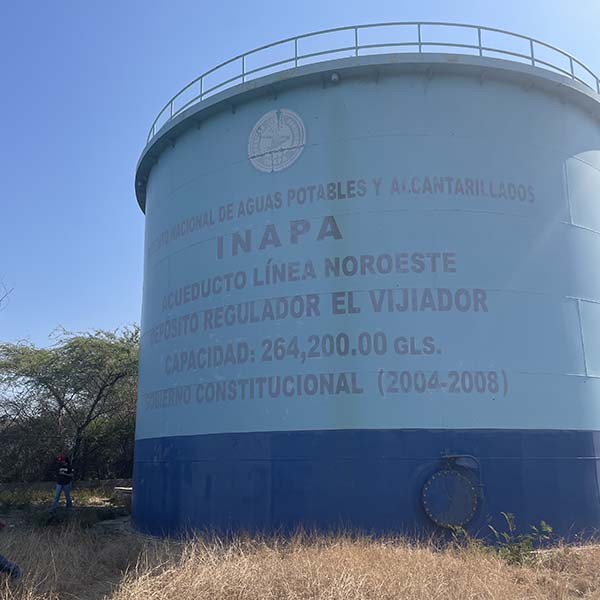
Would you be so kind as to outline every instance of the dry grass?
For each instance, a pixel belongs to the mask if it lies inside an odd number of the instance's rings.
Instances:
[[[430,543],[412,543],[399,539],[373,539],[343,535],[326,537],[298,535],[291,540],[250,538],[230,541],[199,539],[186,543],[150,539],[133,534],[109,535],[71,528],[62,529],[8,531],[0,535],[0,551],[20,562],[26,574],[19,584],[4,582],[0,587],[0,600],[61,600],[65,599],[148,600],[221,600],[316,599],[331,600],[404,599],[443,600],[495,599],[559,600],[577,598],[600,598],[600,548],[565,548],[539,554],[533,563],[525,567],[509,565],[493,552],[473,544],[467,547],[439,549]]]
[[[66,598],[100,598],[109,593],[123,572],[137,557],[143,548],[143,541],[136,536],[125,539],[71,526],[64,528],[56,527],[43,529],[37,528],[4,530],[0,535],[0,552],[21,566],[25,576],[17,583],[4,581],[4,588],[0,587],[0,600],[56,600]]]
[[[14,508],[48,507],[53,499],[54,491],[54,484],[32,484],[24,486],[17,486],[7,489],[0,488],[0,507],[5,509]],[[114,486],[99,484],[95,486],[88,485],[84,486],[76,486],[73,491],[73,498],[76,505],[87,506],[103,506],[114,494]],[[64,503],[64,497],[60,500]]]

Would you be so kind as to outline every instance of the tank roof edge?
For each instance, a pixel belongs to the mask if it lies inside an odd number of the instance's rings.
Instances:
[[[216,113],[254,98],[274,95],[284,89],[305,84],[310,81],[324,82],[334,71],[343,74],[342,78],[362,76],[367,72],[381,70],[386,74],[409,72],[432,76],[453,74],[512,81],[522,85],[534,86],[554,94],[566,93],[578,102],[595,117],[600,120],[600,95],[585,85],[568,77],[542,68],[504,59],[457,54],[440,53],[386,54],[353,57],[324,61],[276,72],[229,88],[193,105],[166,123],[144,148],[136,166],[135,183],[136,198],[141,209],[145,213],[146,190],[148,177],[153,166],[166,148],[174,146],[177,137],[189,128],[199,126],[202,121]]]

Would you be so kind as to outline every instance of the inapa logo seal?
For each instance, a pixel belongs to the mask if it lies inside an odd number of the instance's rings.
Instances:
[[[268,112],[259,119],[250,133],[248,144],[248,157],[255,168],[264,172],[274,172],[283,170],[292,164],[298,159],[304,148],[306,136],[304,124],[299,115],[289,109],[279,109]]]

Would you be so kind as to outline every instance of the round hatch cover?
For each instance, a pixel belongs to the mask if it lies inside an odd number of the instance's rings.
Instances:
[[[468,523],[474,516],[477,506],[477,494],[475,488],[469,479],[455,470],[449,469],[436,472],[425,484],[422,491],[422,501],[425,512],[436,524],[445,527],[462,526]]]

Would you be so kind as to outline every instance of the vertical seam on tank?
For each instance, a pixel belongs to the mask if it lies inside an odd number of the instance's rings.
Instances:
[[[566,160],[563,164],[564,182],[565,194],[568,214],[568,218],[570,225],[574,224],[573,222],[570,195],[568,179],[568,174],[566,164]]]
[[[589,375],[586,355],[585,340],[582,323],[581,310],[581,300],[577,298],[576,304],[579,327],[581,344],[585,376]],[[571,207],[567,167],[566,160],[563,164],[565,194],[567,202],[569,224],[574,225],[573,221]]]
[[[580,332],[581,344],[583,356],[584,367],[585,375],[587,376],[589,375],[588,370],[585,345],[584,334],[582,325],[581,310],[581,300],[577,299],[576,302],[578,319]]]

